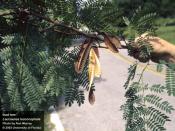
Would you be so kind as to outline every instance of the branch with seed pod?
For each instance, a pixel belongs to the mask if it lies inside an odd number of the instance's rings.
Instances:
[[[93,92],[91,87],[95,77],[100,77],[101,75],[101,68],[99,58],[99,52],[98,48],[93,46],[93,39],[86,39],[82,45],[81,46],[80,52],[79,52],[77,60],[75,63],[75,70],[78,74],[82,72],[86,62],[89,57],[88,69],[89,85],[89,90],[88,88],[89,94],[89,100],[90,104],[94,104],[95,98],[95,96]],[[118,48],[122,47],[121,46],[121,44],[117,37],[104,34],[104,40],[107,47],[112,51],[116,53],[118,53]]]
[[[142,38],[147,40],[149,44],[153,47],[153,51],[152,51],[150,56],[146,60],[140,59],[140,48],[137,44],[137,42],[132,42],[135,44],[134,46],[130,45],[127,43],[125,47],[125,45],[121,45],[119,38],[117,36],[113,36],[107,33],[97,31],[97,33],[86,33],[70,25],[68,25],[61,21],[50,19],[50,18],[43,15],[34,11],[32,11],[28,9],[20,9],[20,12],[19,10],[2,14],[0,14],[0,17],[3,17],[7,15],[16,15],[16,14],[20,16],[20,13],[24,14],[28,17],[30,16],[39,18],[46,21],[50,23],[51,27],[43,29],[41,29],[41,32],[45,32],[48,30],[52,29],[56,32],[61,33],[65,35],[81,35],[87,38],[83,44],[82,44],[78,59],[75,63],[75,70],[77,73],[81,73],[84,67],[92,47],[94,41],[103,42],[105,43],[106,47],[99,46],[99,48],[107,48],[113,52],[118,53],[120,48],[121,49],[127,49],[129,50],[131,46],[132,46],[133,57],[134,57],[140,61],[146,62],[150,60],[157,62],[159,62],[159,60],[165,60],[166,62],[170,62],[175,63],[175,46],[172,44],[158,37],[148,38],[150,37],[147,38],[143,35]],[[94,73],[90,73],[89,78],[90,81],[93,81],[95,74],[95,71],[93,71]],[[99,57],[98,53],[96,52],[93,59],[96,59],[95,61],[98,61],[96,58],[97,55]],[[98,62],[94,65],[93,70],[94,68],[99,66]],[[60,27],[67,30],[61,31],[63,30],[59,30],[59,27]],[[89,93],[91,97],[92,92],[90,90]],[[55,27],[58,27],[58,29],[55,29]],[[29,19],[27,22],[30,23]],[[93,49],[94,51],[95,53],[95,49]],[[23,20],[22,17],[21,20]],[[92,84],[88,85],[91,86],[91,85]]]
[[[95,96],[93,92],[91,86],[92,88],[92,84],[94,80],[94,77],[100,77],[101,73],[101,68],[99,60],[99,53],[98,48],[93,46],[93,40],[91,39],[86,39],[82,45],[81,46],[80,52],[79,52],[77,60],[75,63],[75,70],[78,74],[82,72],[86,62],[89,57],[88,70],[89,86],[88,90],[89,92],[89,100],[90,104],[93,104],[95,100]]]
[[[23,9],[19,10],[25,13],[29,16],[37,17],[48,22],[52,24],[52,26],[48,28],[48,26],[46,29],[42,29],[41,32],[45,32],[55,27],[55,26],[62,27],[66,29],[68,29],[72,31],[71,34],[69,33],[71,32],[63,32],[59,31],[59,33],[62,33],[67,35],[77,34],[81,35],[87,38],[88,39],[92,39],[96,41],[104,42],[106,45],[108,49],[116,53],[118,52],[118,49],[127,49],[131,48],[127,45],[121,45],[121,44],[118,37],[109,35],[109,34],[103,32],[97,31],[99,33],[86,33],[76,28],[69,25],[67,25],[60,21],[51,19],[51,18],[45,16],[34,11],[28,10],[30,9],[24,10],[26,9],[22,10]],[[153,52],[151,56],[151,60],[157,62],[160,60],[163,60],[175,63],[175,53],[174,49],[175,47],[170,43],[158,37],[155,37],[155,40],[148,40],[148,44],[149,42],[152,46],[153,44]],[[11,11],[11,12],[0,14],[0,18],[1,17],[8,15],[15,15],[19,13],[17,10],[17,12]],[[159,47],[161,48],[159,49],[166,48],[166,53],[164,53],[161,52],[161,54],[159,50],[156,50],[158,46]],[[101,38],[102,35],[105,38]],[[99,47],[102,48],[106,48],[106,47]],[[57,31],[59,30],[54,30]],[[133,49],[135,49],[134,47]],[[154,49],[155,47],[155,51]],[[148,60],[150,60],[149,58]],[[137,48],[136,49],[137,51]],[[158,58],[158,61],[157,60]]]

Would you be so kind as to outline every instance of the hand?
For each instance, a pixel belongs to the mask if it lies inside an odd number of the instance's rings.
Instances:
[[[159,62],[159,60],[163,60],[167,62],[171,62],[175,63],[175,45],[174,45],[163,39],[158,37],[148,36],[146,35],[148,34],[142,34],[144,35],[140,35],[142,36],[135,39],[135,43],[137,43],[137,41],[141,39],[142,40],[146,40],[151,46],[153,50],[151,54],[151,58],[150,59],[155,62]],[[142,62],[145,62],[149,60],[147,58],[146,60],[140,57],[138,56],[140,56],[139,47],[138,47],[135,54],[133,56],[137,59]]]

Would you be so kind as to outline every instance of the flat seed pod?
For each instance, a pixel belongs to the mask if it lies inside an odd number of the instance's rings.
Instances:
[[[91,39],[89,40],[85,40],[84,44],[82,44],[80,51],[78,55],[78,57],[77,62],[76,60],[74,67],[75,65],[75,70],[77,73],[81,73],[83,69],[87,59],[89,55],[90,50],[92,46],[92,40]]]
[[[90,104],[93,105],[95,102],[95,96],[92,89],[89,91],[89,94],[88,99]]]
[[[118,53],[118,50],[110,41],[108,37],[107,39],[106,35],[104,39],[105,44],[108,48],[110,50],[115,53]]]
[[[94,50],[96,55],[97,55],[98,59],[100,57],[99,52],[99,51],[98,47],[93,47]]]
[[[95,74],[95,66],[96,64],[95,53],[93,49],[92,47],[89,54],[89,61],[88,70],[89,84],[89,90],[93,82]]]
[[[101,67],[99,59],[99,53],[98,48],[93,48],[95,54],[94,55],[96,63],[95,66],[95,71],[94,76],[96,77],[100,77],[101,75]]]
[[[93,82],[95,76],[96,77],[100,77],[101,73],[101,68],[99,60],[94,49],[94,47],[92,47],[89,54],[89,62],[88,69],[89,83],[89,90]]]
[[[121,43],[119,39],[115,36],[111,37],[110,38],[111,42],[114,44],[116,48],[121,48]]]
[[[109,49],[110,50],[115,53],[118,53],[118,48],[122,47],[121,46],[121,44],[118,38],[114,36],[112,37],[113,36],[108,36],[106,33],[104,36],[104,40],[105,44]]]

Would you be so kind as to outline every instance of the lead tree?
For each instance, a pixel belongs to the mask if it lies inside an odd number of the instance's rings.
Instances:
[[[129,54],[134,57],[143,62],[147,62],[154,57],[154,60],[165,59],[159,55],[155,54],[154,46],[150,45],[150,40],[155,33],[157,26],[153,23],[156,17],[156,13],[150,13],[149,10],[142,10],[140,7],[129,16],[125,16],[120,8],[116,8],[112,2],[108,1],[89,0],[85,2],[82,0],[55,0],[51,1],[47,0],[2,0],[0,3],[0,79],[0,86],[1,110],[15,110],[19,111],[30,110],[47,110],[49,106],[57,104],[58,97],[64,95],[66,105],[71,106],[75,100],[80,105],[84,103],[84,92],[78,88],[82,87],[89,92],[89,100],[92,105],[95,99],[93,78],[100,76],[100,67],[98,50],[101,48],[107,48],[116,53],[121,49],[127,49]],[[166,92],[170,95],[175,95],[174,70],[174,65],[164,62],[167,66],[166,85],[157,85],[149,86],[144,84],[141,80],[145,67],[141,75],[139,80],[134,80],[137,67],[138,61],[129,68],[128,78],[124,86],[126,89],[126,94],[127,102],[120,107],[124,112],[124,119],[126,119],[126,131],[137,131],[150,129],[154,131],[165,130],[164,125],[166,121],[169,121],[168,113],[171,113],[174,109],[169,102],[165,101],[153,92],[159,93]],[[73,41],[81,41],[81,46],[74,46]],[[146,32],[149,34],[144,37],[139,37]],[[124,40],[126,44],[122,45],[119,40]],[[145,93],[148,90],[154,93],[149,94]],[[151,103],[153,106],[147,106],[147,103]],[[105,47],[100,44],[104,42]],[[161,112],[163,109],[167,114]],[[134,37],[138,37],[137,41]],[[69,47],[73,47],[70,51]]]

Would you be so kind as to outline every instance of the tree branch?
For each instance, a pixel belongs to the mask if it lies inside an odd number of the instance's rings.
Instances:
[[[149,60],[146,65],[143,69],[141,73],[139,78],[138,83],[140,83],[141,79],[143,76],[143,75],[149,64]]]
[[[104,32],[98,32],[97,30],[97,34],[92,34],[86,33],[82,31],[81,31],[78,29],[71,26],[65,24],[57,20],[53,20],[48,17],[42,15],[33,11],[30,11],[26,9],[20,9],[20,11],[24,12],[29,15],[36,17],[37,17],[50,23],[52,23],[52,26],[45,29],[41,30],[41,32],[47,31],[49,29],[53,28],[55,26],[60,26],[65,28],[69,30],[69,31],[76,32],[74,33],[66,32],[65,30],[65,32],[58,30],[54,30],[57,32],[62,33],[68,35],[81,35],[87,38],[90,38],[96,40],[97,42],[101,41],[99,42],[104,42],[104,39],[99,36],[104,34],[100,34]],[[162,57],[160,58],[161,60],[165,60],[175,62],[175,53],[171,53],[174,52],[175,47],[170,49],[172,50],[171,51],[167,51],[168,56],[166,58]],[[0,16],[3,16],[17,14],[14,12],[5,12],[7,13],[0,14]],[[121,48],[118,49],[128,49],[127,43],[126,43],[125,38],[124,40],[126,44],[126,45],[121,45]],[[152,56],[155,59],[159,59],[156,55],[152,55],[150,59],[152,60]],[[163,53],[162,56],[165,56]],[[154,53],[156,54],[156,52],[152,52]],[[158,51],[158,55],[160,54]],[[102,47],[101,47],[99,48],[104,48]],[[156,42],[155,45],[157,44]]]
[[[54,29],[54,31],[55,31],[62,34],[69,35],[77,35],[77,33],[69,33],[61,31],[57,29]]]
[[[61,26],[71,30],[77,33],[78,34],[82,35],[86,37],[95,39],[96,40],[103,41],[103,39],[102,39],[95,34],[89,34],[81,31],[75,28],[64,24],[56,20],[53,20],[47,17],[41,15],[34,12],[32,12],[24,10],[25,12],[31,15],[35,16],[44,20],[48,22],[53,24],[55,26]]]

